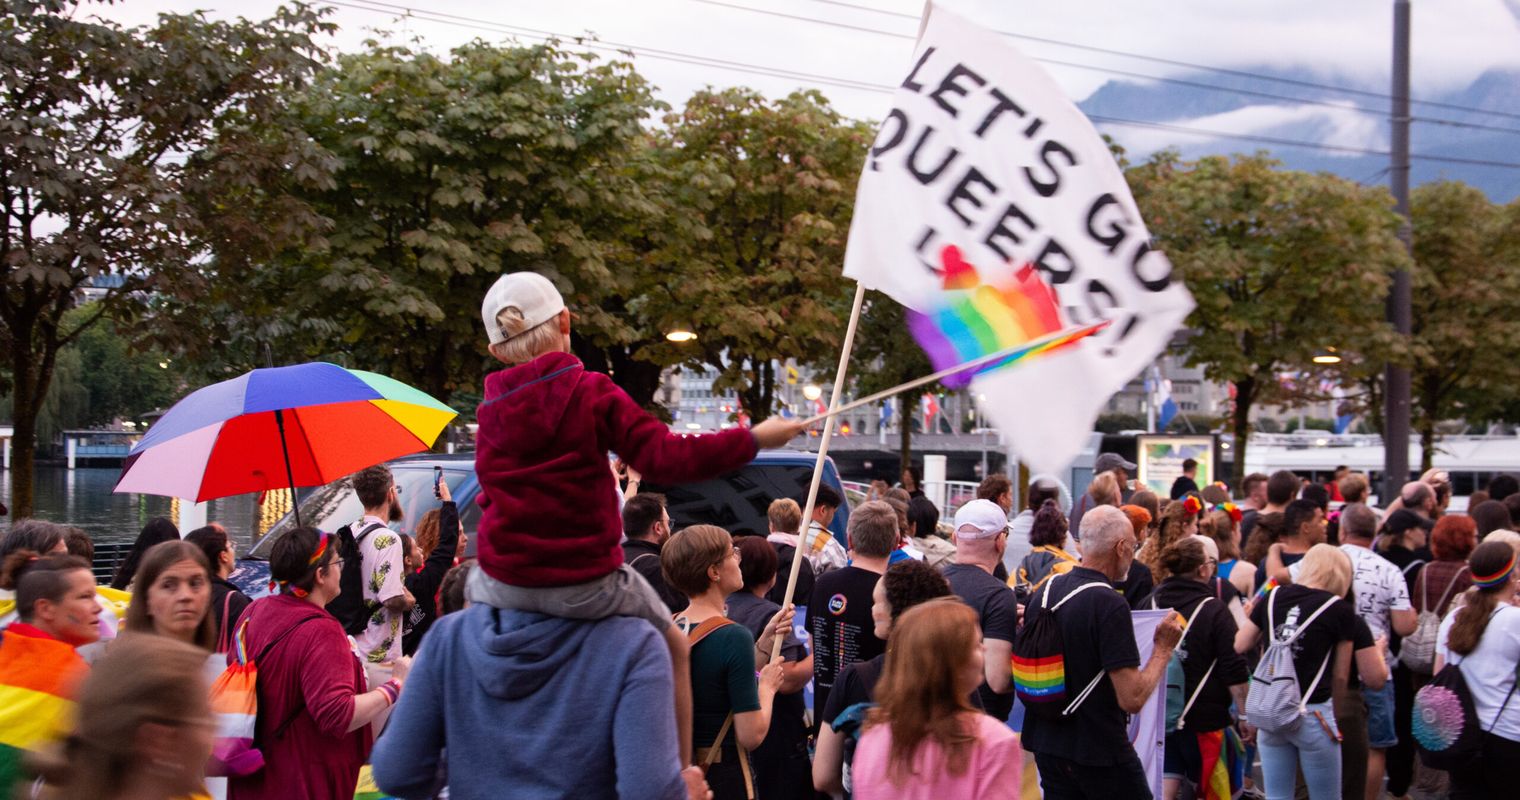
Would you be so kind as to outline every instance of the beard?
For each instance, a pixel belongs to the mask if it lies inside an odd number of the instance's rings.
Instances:
[[[393,503],[391,506],[388,517],[388,521],[393,522],[398,522],[404,519],[404,512],[399,503]]]

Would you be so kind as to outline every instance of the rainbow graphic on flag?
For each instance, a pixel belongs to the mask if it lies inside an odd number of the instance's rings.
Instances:
[[[37,749],[65,733],[74,709],[73,698],[76,686],[89,668],[70,645],[47,636],[29,625],[20,622],[9,625],[0,644],[0,796],[8,796],[27,779],[21,764],[25,752]]]
[[[935,371],[943,370],[1066,330],[1055,294],[1029,264],[1015,272],[1010,283],[998,285],[984,283],[973,265],[965,261],[959,248],[950,244],[941,250],[944,292],[937,296],[938,306],[923,312],[907,309],[908,329],[928,356]],[[950,376],[941,382],[950,389],[967,386],[975,375],[1003,367],[1015,362],[1063,348],[1104,328],[1108,322],[1072,329],[1069,334],[1011,354],[1006,357]]]

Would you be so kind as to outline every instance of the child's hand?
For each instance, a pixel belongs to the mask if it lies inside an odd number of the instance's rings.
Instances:
[[[760,448],[774,448],[783,446],[804,432],[805,426],[799,421],[790,420],[779,417],[770,417],[750,429]]]

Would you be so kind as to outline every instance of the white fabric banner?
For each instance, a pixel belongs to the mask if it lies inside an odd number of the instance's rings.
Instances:
[[[1159,354],[1194,305],[1191,296],[1174,276],[1168,259],[1150,247],[1148,233],[1115,159],[1091,124],[1044,71],[1001,36],[933,5],[910,69],[868,154],[859,185],[843,274],[927,315],[940,307],[952,261],[970,264],[983,284],[1009,285],[1018,269],[1031,264],[1056,293],[1067,326],[1111,321],[1105,331],[1065,349],[978,376],[972,386],[986,413],[1035,473],[1062,471],[1079,454],[1106,401]]]
[[[1130,739],[1145,771],[1154,798],[1162,798],[1165,726],[1165,679],[1163,678],[1141,711],[1131,718],[1129,730]],[[1153,649],[1155,632],[1159,625],[1172,611],[1164,610],[1138,610],[1132,612],[1132,619],[1141,665],[1146,664]]]

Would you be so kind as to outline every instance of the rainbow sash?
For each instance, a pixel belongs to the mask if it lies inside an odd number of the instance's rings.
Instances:
[[[87,665],[70,645],[47,636],[25,623],[14,623],[5,630],[0,646],[0,796],[9,796],[24,776],[20,764],[26,752],[38,749],[64,732],[72,716],[77,685],[87,671]]]

